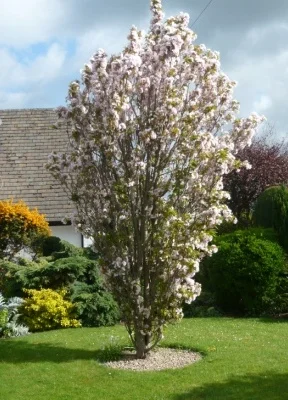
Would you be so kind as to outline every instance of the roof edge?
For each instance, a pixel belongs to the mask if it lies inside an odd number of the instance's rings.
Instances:
[[[0,109],[0,113],[9,111],[7,112],[24,111],[54,111],[56,110],[58,106],[53,108],[54,107],[38,108],[16,108]]]

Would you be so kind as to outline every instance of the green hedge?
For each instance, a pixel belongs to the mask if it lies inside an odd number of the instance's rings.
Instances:
[[[277,235],[270,229],[248,229],[223,235],[216,238],[215,243],[218,247],[218,252],[211,257],[203,260],[201,267],[201,271],[196,278],[203,284],[203,289],[211,292],[215,295],[216,305],[226,312],[237,314],[243,314],[258,315],[263,313],[276,295],[279,287],[279,278],[285,267],[285,255],[283,250],[277,242]]]

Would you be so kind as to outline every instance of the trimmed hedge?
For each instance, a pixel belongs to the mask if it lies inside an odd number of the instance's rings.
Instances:
[[[202,283],[204,291],[209,291],[214,294],[217,305],[226,312],[237,314],[241,314],[258,315],[263,313],[276,295],[279,285],[279,278],[281,273],[285,267],[285,255],[283,250],[276,240],[278,236],[271,230],[260,229],[259,228],[238,231],[220,236],[216,238],[215,243],[218,247],[218,252],[212,256],[203,260],[197,279]]]

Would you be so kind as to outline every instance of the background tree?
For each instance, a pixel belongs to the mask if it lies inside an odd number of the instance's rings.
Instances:
[[[224,189],[230,193],[231,198],[227,203],[237,218],[247,220],[253,205],[260,194],[268,187],[272,185],[283,184],[288,184],[288,143],[283,141],[275,141],[275,131],[269,126],[264,135],[258,136],[254,139],[251,146],[241,149],[237,155],[242,161],[247,160],[253,168],[249,169],[243,169],[239,172],[234,171],[224,177]]]
[[[12,200],[0,201],[0,258],[6,258],[10,259],[23,248],[27,248],[34,251],[37,251],[38,246],[43,238],[50,235],[50,228],[44,216],[40,214],[36,209],[32,210],[29,209],[24,202],[20,201],[14,204]]]
[[[261,226],[267,228],[273,228],[278,235],[279,239],[279,243],[288,251],[288,189],[283,185],[281,186],[274,186],[267,189],[262,193],[260,195],[256,200],[253,212],[253,221],[257,226]]]
[[[182,300],[190,302],[200,293],[200,287],[193,279],[202,257],[217,250],[211,243],[214,227],[233,217],[229,209],[224,203],[228,194],[223,191],[222,176],[242,165],[232,153],[243,148],[249,143],[261,118],[254,114],[246,119],[236,119],[238,104],[232,97],[234,84],[220,69],[219,54],[194,43],[196,36],[188,27],[190,17],[183,13],[164,21],[161,0],[151,0],[152,18],[150,29],[146,37],[133,26],[128,37],[128,44],[120,55],[109,57],[101,49],[93,56],[82,72],[82,85],[77,81],[70,83],[67,107],[59,108],[59,116],[69,125],[70,149],[64,154],[52,154],[48,166],[52,173],[65,187],[76,208],[74,223],[84,235],[93,237],[97,249],[101,255],[103,268],[112,291],[120,306],[123,320],[139,357],[144,358],[149,350],[159,342],[165,324],[182,316]],[[225,131],[228,123],[233,127],[229,132]]]

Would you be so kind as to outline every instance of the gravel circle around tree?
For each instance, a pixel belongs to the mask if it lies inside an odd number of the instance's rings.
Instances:
[[[189,350],[183,350],[167,348],[159,348],[156,350],[152,351],[147,355],[146,359],[136,359],[135,352],[131,351],[127,351],[123,352],[123,359],[116,361],[110,361],[103,364],[114,369],[121,369],[139,371],[154,371],[168,369],[173,369],[182,368],[186,366],[190,365],[202,359],[201,353],[194,352]]]

